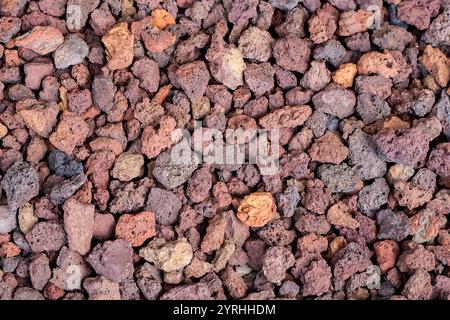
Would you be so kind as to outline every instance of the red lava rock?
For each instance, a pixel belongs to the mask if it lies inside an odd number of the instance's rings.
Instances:
[[[27,87],[33,90],[37,90],[41,87],[41,83],[43,79],[47,76],[51,76],[55,70],[53,64],[51,60],[44,59],[40,60],[41,59],[35,59],[30,63],[24,64],[25,83]]]
[[[129,214],[125,214],[121,215],[115,227],[115,233],[117,238],[124,239],[130,242],[133,247],[137,247],[142,245],[146,240],[156,235],[155,222],[155,213],[148,211],[144,211],[134,215]]]
[[[310,156],[313,161],[317,161],[323,163],[329,163],[338,164],[345,160],[348,156],[349,152],[348,148],[343,145],[338,135],[330,131],[328,131],[314,143],[311,147],[309,151]]]
[[[0,207],[0,300],[69,300],[276,299],[361,300],[450,299],[450,237],[447,229],[450,210],[450,127],[449,70],[450,8],[439,0],[303,0],[174,1],[124,0],[3,0],[0,5],[0,166],[2,201]],[[245,157],[232,156],[232,150],[245,151]],[[268,167],[266,156],[273,156],[273,168]],[[220,154],[223,150],[228,159],[218,162]],[[198,145],[198,139],[214,132]]]
[[[264,62],[268,60],[272,55],[272,49],[271,47],[273,40],[269,32],[262,30],[258,27],[250,26],[241,35],[238,41],[239,45],[238,49],[242,52],[243,57],[250,60],[255,60],[260,62]]]
[[[315,213],[320,214],[324,214],[328,206],[331,201],[331,195],[329,191],[325,189],[322,181],[317,179],[315,180],[311,180],[307,182],[306,186],[306,190],[304,195],[302,195],[302,203],[305,208]]]
[[[44,288],[44,297],[49,300],[57,300],[63,297],[65,293],[65,292],[63,289],[59,288],[55,285],[51,283],[48,283]]]
[[[349,278],[353,275],[359,272],[365,271],[368,266],[371,265],[370,257],[370,253],[367,247],[358,244],[354,242],[351,242],[344,248],[335,255],[334,255],[332,259],[332,263],[334,267],[333,273],[335,278],[339,281],[343,281]]]
[[[142,151],[147,157],[151,159],[156,157],[163,151],[168,148],[173,144],[177,142],[176,137],[172,137],[172,134],[176,127],[176,120],[169,116],[165,116],[161,118],[159,127],[156,131],[152,126],[146,126],[142,134]]]
[[[321,259],[316,261],[312,261],[302,278],[303,285],[304,283],[302,294],[306,296],[318,296],[328,291],[331,285],[331,281],[332,275],[331,268],[325,260]]]
[[[57,251],[66,243],[67,239],[66,234],[62,225],[56,221],[51,221],[46,222],[41,222],[37,223],[25,237],[29,244],[32,250],[36,252],[51,251]]]
[[[60,31],[57,28],[49,26],[37,26],[30,32],[15,39],[15,45],[19,47],[30,49],[40,55],[45,55],[54,51],[64,42],[64,38]]]
[[[292,243],[295,239],[295,231],[291,230],[292,224],[289,219],[277,219],[271,221],[265,226],[258,230],[258,235],[267,245],[272,246],[277,245],[282,246],[286,246]]]
[[[411,300],[425,300],[429,299],[432,293],[433,289],[431,282],[431,277],[428,272],[422,269],[418,269],[408,280],[405,285],[402,291],[402,295]]]
[[[247,293],[247,285],[243,278],[235,271],[230,267],[227,267],[224,271],[221,276],[221,278],[225,287],[226,287],[231,297],[235,299],[239,299],[245,297]]]
[[[433,1],[411,0],[406,0],[401,2],[398,6],[397,10],[398,18],[414,26],[420,30],[427,29],[430,25],[431,18],[437,15],[439,11],[439,1],[431,0]]]
[[[274,247],[270,247],[266,252],[263,259],[263,267],[262,269],[264,274],[270,282],[277,284],[281,284],[281,281],[285,279],[287,270],[294,265],[295,261],[293,256],[291,252],[284,247],[280,246],[276,246]]]
[[[73,113],[65,112],[62,116],[60,121],[57,126],[55,131],[50,135],[49,140],[55,147],[67,154],[71,155],[76,146],[80,146],[84,141],[88,135],[89,129],[87,123],[79,116]]]
[[[84,204],[74,199],[70,199],[65,202],[63,207],[64,213],[64,227],[67,234],[69,248],[72,250],[84,255],[90,250],[92,237],[94,230],[94,215],[95,207],[90,204]]]
[[[38,290],[42,290],[47,283],[51,277],[51,271],[48,257],[42,253],[32,256],[29,266],[29,272],[31,281],[34,288]]]
[[[112,281],[120,282],[133,275],[132,251],[133,251],[130,243],[125,240],[119,239],[112,241],[106,241],[96,246],[87,257],[86,260],[94,269],[98,273]]]
[[[273,47],[273,55],[276,61],[279,66],[286,69],[290,71],[294,71],[302,73],[305,73],[308,68],[308,64],[310,60],[311,50],[310,45],[307,41],[296,36],[289,36],[282,39],[276,41]]]
[[[378,152],[382,157],[391,162],[400,163],[406,165],[414,166],[424,161],[428,148],[429,148],[428,143],[438,135],[442,128],[439,122],[436,118],[430,117],[432,118],[427,118],[416,126],[408,129],[400,129],[396,131],[392,129],[382,132],[377,133],[373,137],[374,142],[378,148]],[[434,131],[426,132],[425,131],[428,126],[434,127]],[[394,151],[393,146],[395,145],[395,150],[401,150],[399,151]]]
[[[430,271],[434,269],[436,261],[435,260],[435,255],[430,251],[425,248],[422,245],[418,245],[414,248],[403,252],[398,259],[397,265],[400,271],[403,272],[412,273],[418,269],[422,269],[428,271]]]
[[[311,115],[312,111],[309,106],[294,106],[290,107],[281,108],[274,111],[259,119],[259,123],[263,128],[268,129],[294,128],[303,124],[307,118]]]
[[[186,192],[187,196],[194,202],[196,203],[200,202],[204,200],[208,197],[210,190],[212,186],[212,176],[210,172],[210,168],[208,166],[204,166],[194,172],[192,176],[188,181],[188,186]]]
[[[339,11],[330,4],[325,4],[322,8],[318,9],[316,13],[309,21],[309,31],[311,35],[311,38],[314,43],[319,44],[323,43],[332,38],[337,29],[337,24],[339,16]]]
[[[385,273],[396,265],[396,262],[399,255],[400,249],[398,245],[395,241],[391,240],[386,240],[382,241],[374,243],[374,248],[378,264],[382,272]]]
[[[1,17],[0,20],[0,42],[4,43],[5,44],[9,42],[20,30],[21,24],[21,20],[18,18],[5,16],[7,17]]]
[[[79,114],[81,114],[89,109],[92,105],[93,104],[92,99],[91,93],[88,89],[84,89],[84,90],[70,92],[67,96],[68,98],[68,107],[69,111]]]
[[[157,91],[159,86],[160,79],[160,75],[159,68],[156,62],[148,58],[143,58],[134,62],[132,69],[133,74],[140,80],[140,84],[141,88],[142,88],[148,92],[152,93]]]

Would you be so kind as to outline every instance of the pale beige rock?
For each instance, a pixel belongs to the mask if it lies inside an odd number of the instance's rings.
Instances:
[[[176,271],[166,272],[164,274],[164,282],[169,284],[173,284],[175,285],[180,283],[183,279],[183,272],[178,270],[174,270]]]
[[[180,270],[189,264],[193,257],[193,251],[191,246],[188,241],[184,238],[169,242],[162,238],[155,238],[147,246],[139,250],[139,255],[147,261],[154,264],[158,269],[168,272]]]
[[[386,178],[388,182],[392,184],[396,181],[402,181],[406,182],[407,181],[413,176],[415,171],[414,168],[405,165],[399,164],[395,164],[390,167],[390,168],[387,174]]]
[[[29,232],[38,221],[38,217],[34,214],[34,209],[32,204],[28,203],[26,203],[19,209],[18,216],[18,221],[20,230],[25,234]]]
[[[235,251],[236,247],[234,243],[230,240],[225,240],[222,246],[216,253],[214,260],[212,261],[213,267],[213,271],[217,273],[225,268],[229,260]]]
[[[115,161],[114,166],[111,172],[112,177],[123,182],[127,182],[133,179],[142,175],[144,170],[144,157],[139,154],[134,154],[129,152],[125,152],[120,154]]]

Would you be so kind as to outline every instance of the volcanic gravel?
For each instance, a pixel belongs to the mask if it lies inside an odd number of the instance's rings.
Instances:
[[[450,0],[131,0],[1,0],[0,9],[0,300],[114,300],[229,299],[410,300],[450,299],[450,104]],[[183,163],[174,161],[193,150],[198,154],[235,145],[248,152],[255,135],[226,134],[237,129],[255,133],[259,128],[270,131],[267,153],[279,157],[277,169],[270,174],[264,161],[234,161],[220,163],[194,157]],[[226,136],[217,149],[214,136],[196,143],[199,136],[213,130]]]

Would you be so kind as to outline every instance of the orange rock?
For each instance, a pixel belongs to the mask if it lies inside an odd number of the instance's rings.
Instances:
[[[309,151],[310,156],[313,161],[317,161],[321,163],[326,163],[339,164],[347,158],[349,153],[349,149],[341,142],[339,135],[331,131],[327,131],[323,136],[317,139],[311,147]]]
[[[397,62],[392,54],[388,52],[384,53],[372,51],[362,55],[358,61],[357,65],[358,73],[364,75],[377,74],[382,76],[386,78],[392,78],[396,76],[398,72],[397,66]]]
[[[150,159],[157,157],[161,152],[177,142],[181,136],[177,138],[174,131],[176,128],[176,123],[175,119],[169,116],[163,116],[160,121],[160,127],[156,130],[150,126],[145,127],[141,137],[142,141],[142,152]]]
[[[122,22],[115,25],[102,37],[102,41],[105,46],[108,63],[107,66],[110,71],[126,68],[132,64],[134,55],[134,35],[129,32],[127,22]]]
[[[213,251],[218,250],[221,246],[224,240],[225,231],[226,227],[226,221],[222,215],[216,215],[209,221],[208,226],[206,230],[206,233],[201,244],[200,248],[202,252],[209,253]]]
[[[18,47],[23,47],[32,50],[38,54],[45,55],[54,51],[64,42],[64,38],[60,30],[54,27],[48,26],[36,26],[29,32],[15,39],[15,45]]]
[[[374,249],[376,256],[377,262],[383,274],[395,266],[397,259],[399,255],[400,251],[398,244],[393,240],[385,240],[374,243]]]
[[[357,73],[357,68],[355,64],[351,63],[347,63],[339,66],[338,70],[335,71],[332,76],[332,80],[337,83],[346,88],[349,88],[353,86],[353,82],[355,77]]]
[[[349,36],[358,33],[367,31],[374,23],[375,19],[373,13],[362,10],[356,11],[350,11],[342,12],[339,19],[339,24],[337,34],[340,36]]]
[[[409,122],[405,121],[400,118],[396,116],[392,116],[384,119],[381,119],[371,124],[364,127],[363,131],[369,134],[374,134],[380,131],[391,129],[396,130],[394,131],[401,129],[406,129],[411,127],[411,124]]]
[[[339,12],[336,8],[331,5],[327,3],[323,7],[318,9],[316,13],[309,21],[309,31],[311,35],[311,39],[314,43],[319,44],[323,43],[331,39],[337,28],[337,23],[339,19]]]
[[[161,30],[163,30],[168,27],[166,26],[172,25],[176,23],[174,17],[167,11],[163,9],[158,8],[154,10],[153,10],[151,14],[151,25]]]
[[[65,111],[67,112],[64,112],[58,125],[56,131],[51,134],[49,140],[52,144],[54,146],[65,153],[71,155],[75,147],[82,145],[87,136],[89,132],[89,128],[87,123],[77,114]]]
[[[450,60],[439,48],[434,48],[428,44],[424,51],[424,54],[420,57],[419,61],[423,64],[426,69],[433,77],[439,86],[446,87],[450,79]]]
[[[54,102],[46,106],[44,105],[36,105],[29,109],[24,109],[19,111],[20,116],[22,117],[27,127],[42,137],[47,138],[52,131],[57,122],[57,116],[59,112],[59,108]]]
[[[5,242],[0,245],[0,257],[5,258],[9,258],[17,256],[20,254],[21,250],[17,245],[11,242]]]
[[[20,56],[19,58],[18,50],[10,50],[6,49],[4,52],[4,56],[5,66],[8,67],[18,67],[21,65]]]
[[[271,193],[267,192],[256,192],[249,195],[245,196],[238,208],[237,212],[237,216],[242,222],[248,226],[253,227],[262,227],[275,218],[276,214],[276,205]]]
[[[156,53],[161,52],[173,45],[176,41],[176,37],[167,30],[161,30],[157,28],[151,28],[151,30],[146,31],[141,34],[144,44],[145,48],[152,53]]]
[[[118,221],[115,229],[116,237],[122,239],[129,241],[133,247],[137,247],[142,245],[146,240],[156,235],[155,222],[155,213],[148,211],[144,211],[137,214],[125,214],[121,215]]]
[[[346,239],[342,236],[339,236],[337,237],[331,241],[327,252],[327,256],[328,258],[332,258],[334,255],[336,253],[342,249],[347,245],[347,243]]]
[[[92,152],[94,152],[102,150],[107,150],[111,151],[117,156],[123,152],[123,147],[121,143],[114,139],[106,137],[98,137],[90,142],[89,145],[91,149]]]
[[[352,218],[351,214],[349,212],[347,205],[342,202],[338,202],[329,209],[327,213],[327,221],[331,224],[336,226],[343,227],[351,229],[355,229],[359,227],[359,223],[356,219]]]
[[[173,85],[169,84],[168,85],[162,86],[151,100],[152,102],[158,105],[162,105],[164,101],[168,95]]]

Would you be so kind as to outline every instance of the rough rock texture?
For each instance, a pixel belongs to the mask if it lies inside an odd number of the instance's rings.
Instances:
[[[450,299],[450,235],[449,231],[450,199],[450,1],[439,0],[1,0],[0,11],[0,300],[178,300],[253,300],[272,299],[295,300],[381,300]]]
[[[106,241],[100,244],[96,245],[89,255],[86,257],[86,261],[90,264],[97,273],[111,280],[111,281],[120,282],[133,275],[133,262],[132,258],[133,252],[131,245],[128,241],[120,239],[112,241]]]

